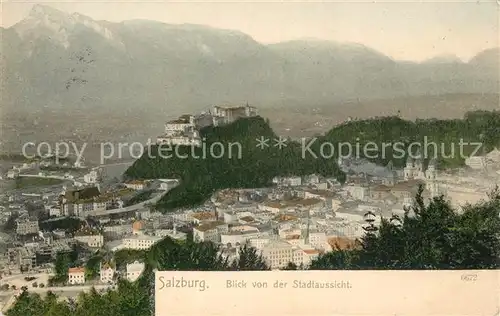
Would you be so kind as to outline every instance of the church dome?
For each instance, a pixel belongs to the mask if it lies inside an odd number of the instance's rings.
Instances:
[[[144,223],[141,221],[135,221],[132,226],[133,230],[135,231],[139,231],[143,229],[144,227]]]

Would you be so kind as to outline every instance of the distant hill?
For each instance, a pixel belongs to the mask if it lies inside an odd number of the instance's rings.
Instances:
[[[307,103],[308,107],[301,103],[290,100],[274,108],[260,110],[261,115],[270,119],[272,128],[280,135],[296,137],[312,136],[316,134],[321,134],[350,118],[360,120],[380,116],[394,116],[399,114],[404,120],[427,119],[462,119],[467,112],[481,110],[496,111],[500,110],[500,96],[496,94],[460,94],[445,94],[437,96],[427,95],[408,97],[400,97],[388,99],[358,100],[352,100],[341,102]]]
[[[446,64],[463,63],[463,61],[455,55],[449,54],[445,54],[447,55],[442,55],[436,56],[432,58],[426,60],[422,63],[431,64]]]
[[[307,104],[353,99],[385,98],[456,93],[491,93],[498,91],[498,48],[484,51],[467,63],[446,59],[431,62],[417,63],[396,61],[364,45],[313,40],[293,41],[270,45],[259,44],[249,36],[238,31],[216,29],[197,25],[170,25],[158,22],[138,20],[115,23],[94,20],[80,14],[68,14],[44,5],[35,5],[26,18],[10,28],[0,30],[3,41],[0,60],[3,72],[2,89],[2,107],[6,110],[25,108],[73,108],[84,109],[93,107],[163,109],[194,109],[217,103],[251,103],[265,105],[291,100]]]

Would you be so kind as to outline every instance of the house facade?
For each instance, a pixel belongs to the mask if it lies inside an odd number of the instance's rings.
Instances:
[[[115,274],[115,269],[108,263],[104,263],[106,264],[101,264],[100,269],[100,281],[103,283],[108,283],[112,282]]]
[[[72,285],[84,284],[85,282],[85,268],[81,267],[76,267],[74,268],[69,268],[68,271],[68,283]]]
[[[126,266],[126,279],[131,282],[135,281],[139,278],[145,267],[144,263],[136,261],[134,263],[128,264]]]

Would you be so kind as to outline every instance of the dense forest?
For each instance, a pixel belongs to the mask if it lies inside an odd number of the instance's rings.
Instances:
[[[241,119],[229,125],[217,127],[207,127],[200,132],[205,144],[200,149],[183,146],[169,152],[154,145],[124,173],[127,178],[141,179],[160,178],[181,178],[181,185],[169,192],[157,205],[159,210],[166,211],[177,208],[194,206],[207,200],[215,190],[226,188],[252,188],[269,186],[274,176],[318,174],[335,177],[341,182],[345,181],[345,174],[338,168],[337,157],[341,151],[344,156],[348,154],[348,147],[341,144],[349,143],[351,154],[385,166],[391,160],[396,167],[403,166],[410,151],[414,155],[419,148],[411,144],[421,144],[421,152],[426,160],[436,156],[440,168],[452,168],[464,165],[464,158],[459,147],[461,142],[471,145],[463,145],[463,154],[467,156],[473,153],[478,146],[472,143],[483,143],[477,154],[485,153],[500,145],[500,112],[477,111],[467,113],[463,119],[451,120],[438,120],[434,119],[407,121],[397,117],[381,117],[364,120],[354,120],[335,127],[324,135],[314,139],[296,141],[286,140],[286,147],[279,149],[274,141],[278,137],[262,117]],[[268,146],[262,149],[256,146],[261,137],[269,139]],[[369,143],[376,144],[369,151],[363,150],[364,146]],[[224,144],[224,152],[217,146],[212,145],[219,143]],[[233,144],[241,144],[240,149]],[[211,147],[215,156],[210,154]],[[322,144],[333,144],[328,146]]]
[[[464,212],[458,213],[441,197],[436,197],[428,203],[424,203],[421,189],[416,197],[416,202],[412,210],[408,210],[404,218],[383,220],[378,230],[369,230],[353,249],[338,249],[324,254],[314,261],[309,269],[313,270],[378,269],[500,269],[500,191],[496,190],[490,194],[491,199],[465,208]],[[240,257],[232,262],[220,255],[219,247],[210,242],[194,243],[191,237],[182,242],[166,238],[156,244],[148,251],[144,253],[142,259],[146,264],[145,270],[139,279],[133,283],[123,280],[119,282],[117,289],[100,293],[94,290],[80,295],[76,300],[64,301],[58,300],[56,295],[50,292],[44,297],[26,290],[21,294],[13,307],[7,312],[6,316],[116,316],[154,316],[154,270],[201,271],[224,271],[265,270],[269,269],[265,262],[255,249],[246,245],[240,249]],[[290,264],[286,269],[293,269]]]

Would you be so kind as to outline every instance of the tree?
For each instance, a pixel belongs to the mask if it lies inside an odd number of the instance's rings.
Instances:
[[[491,200],[474,205],[467,206],[462,213],[456,212],[442,196],[433,198],[426,207],[422,195],[423,188],[420,189],[416,197],[416,204],[411,208],[415,216],[410,216],[410,210],[407,211],[401,223],[383,219],[379,229],[376,233],[367,233],[360,241],[360,249],[356,249],[336,251],[322,255],[312,263],[311,269],[496,269],[500,267],[500,240],[499,236],[500,226],[499,210],[500,206],[500,196],[495,191],[490,194]]]
[[[85,276],[86,280],[90,280],[94,279],[99,276],[100,270],[100,264],[102,259],[103,259],[101,255],[96,255],[88,260],[85,267]]]
[[[64,302],[59,302],[55,299],[50,299],[50,301],[48,297],[45,299],[46,309],[46,316],[63,316],[72,315],[72,312],[69,304],[67,304],[63,301]]]
[[[114,253],[114,258],[117,268],[123,268],[127,263],[131,263],[135,261],[144,261],[145,256],[146,252],[142,250],[124,249],[123,249]]]
[[[168,237],[156,243],[147,254],[146,260],[148,265],[153,269],[164,270],[172,270],[189,271],[193,270],[200,271],[223,271],[229,268],[228,260],[219,253],[220,247],[210,242],[197,243],[192,241],[181,243]]]
[[[109,315],[111,316],[118,315],[116,310],[118,307],[115,301],[106,296],[99,293],[93,287],[89,293],[82,292],[75,303],[74,312],[74,316],[92,316]]]
[[[289,262],[286,267],[281,270],[298,270],[299,267],[294,263],[293,262]]]
[[[231,270],[242,271],[265,270],[270,269],[263,258],[262,255],[258,254],[256,249],[250,246],[247,241],[238,251],[238,257],[233,262],[231,266]]]
[[[46,316],[45,312],[44,303],[40,296],[37,294],[32,294],[27,291],[23,291],[18,297],[14,306],[9,309],[6,314],[8,316],[24,316],[28,315],[33,316]]]
[[[19,215],[16,211],[16,213],[12,213],[8,218],[3,227],[2,231],[7,232],[12,232],[16,230],[17,225],[16,221],[18,217],[19,219]]]
[[[339,249],[335,251],[328,252],[319,256],[316,260],[313,260],[309,268],[311,270],[351,270],[358,269],[357,264],[359,261],[359,250],[341,250]]]
[[[70,259],[68,254],[64,253],[59,253],[56,255],[55,268],[55,272],[57,276],[66,276],[69,268],[70,266]]]

